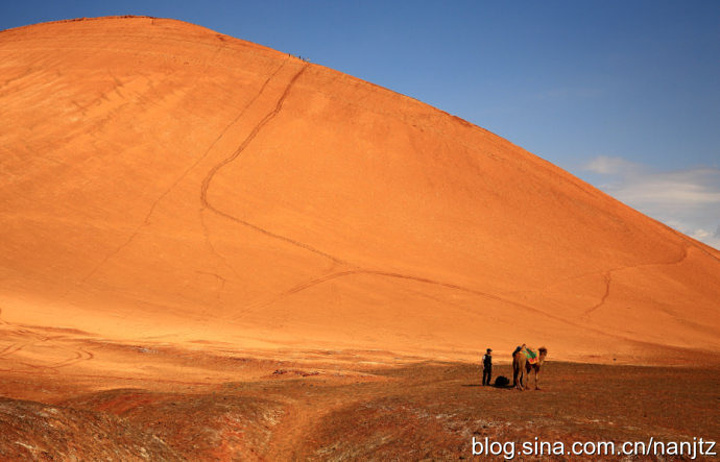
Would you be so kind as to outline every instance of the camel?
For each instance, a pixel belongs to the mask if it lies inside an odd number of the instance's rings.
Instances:
[[[527,374],[529,377],[530,371],[534,371],[535,379],[535,389],[539,391],[538,380],[541,367],[547,355],[547,349],[541,346],[538,350],[537,362],[531,364],[528,358],[528,349],[524,343],[522,346],[513,353],[513,386],[521,390],[527,389],[529,379],[525,379]]]

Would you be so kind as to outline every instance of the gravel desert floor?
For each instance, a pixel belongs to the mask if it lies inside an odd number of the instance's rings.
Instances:
[[[480,367],[475,364],[402,358],[380,351],[315,351],[243,355],[162,346],[123,346],[98,343],[84,345],[79,361],[54,368],[16,364],[17,352],[2,359],[10,367],[0,374],[0,459],[5,460],[453,460],[465,459],[568,460],[711,460],[718,449],[709,445],[720,436],[720,395],[715,367],[685,366],[679,367],[584,364],[547,361],[540,377],[541,391],[480,386]],[[493,375],[512,376],[509,363],[496,364]],[[140,364],[143,372],[129,373],[128,364]]]

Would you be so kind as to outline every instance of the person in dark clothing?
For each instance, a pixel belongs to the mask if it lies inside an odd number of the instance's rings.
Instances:
[[[492,351],[489,347],[482,359],[483,365],[483,371],[482,384],[483,386],[491,384],[492,366]]]
[[[521,346],[517,346],[516,348],[511,355],[512,358],[514,358],[515,354],[516,354],[524,348],[526,348],[526,345],[524,344]]]

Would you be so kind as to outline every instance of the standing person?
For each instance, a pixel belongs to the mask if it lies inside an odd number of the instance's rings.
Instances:
[[[483,371],[482,384],[483,386],[491,384],[492,366],[492,349],[487,348],[486,353],[482,358],[483,366]]]

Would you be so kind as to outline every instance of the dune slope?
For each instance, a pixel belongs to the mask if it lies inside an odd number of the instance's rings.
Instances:
[[[48,23],[0,32],[0,244],[0,309],[5,331],[20,325],[63,327],[110,339],[161,339],[170,343],[227,342],[239,348],[272,348],[384,350],[427,357],[473,358],[488,345],[502,353],[520,343],[548,346],[553,358],[646,361],[673,350],[679,356],[720,349],[720,253],[670,229],[611,198],[559,168],[489,132],[415,100],[295,57],[178,21],[135,17]]]

